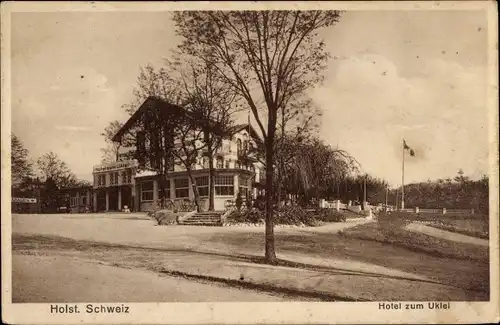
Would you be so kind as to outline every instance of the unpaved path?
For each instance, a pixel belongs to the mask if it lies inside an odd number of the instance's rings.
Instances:
[[[419,232],[431,236],[448,240],[458,242],[476,245],[485,246],[489,246],[489,241],[485,239],[469,236],[432,227],[419,223],[411,223],[405,227],[406,230],[414,232]]]
[[[61,256],[34,256],[13,254],[13,301],[17,303],[110,302],[194,302],[223,301],[285,301],[282,297],[254,291],[197,282],[175,277],[163,276],[141,269],[126,269],[93,263],[74,258]]]
[[[264,234],[264,227],[203,227],[175,225],[171,226],[155,226],[155,222],[143,214],[125,214],[114,213],[102,214],[56,214],[52,215],[36,214],[31,215],[27,214],[13,215],[12,224],[12,233],[18,233],[60,236],[80,240],[88,240],[118,244],[125,244],[146,247],[175,247],[177,242],[183,248],[207,248],[206,242],[198,239],[198,235],[214,235],[230,233],[257,233]],[[319,227],[300,228],[276,227],[274,233],[336,233],[344,229],[368,222],[367,220],[358,220],[340,223],[332,223]]]

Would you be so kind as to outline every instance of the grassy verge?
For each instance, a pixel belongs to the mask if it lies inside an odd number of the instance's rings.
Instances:
[[[309,300],[416,300],[442,299],[447,300],[487,300],[489,289],[488,265],[476,262],[451,260],[414,252],[390,245],[329,234],[313,234],[277,233],[278,258],[281,254],[298,254],[303,258],[300,263],[294,262],[294,255],[282,255],[286,260],[279,260],[278,266],[270,267],[262,264],[262,256],[254,251],[262,248],[263,236],[257,236],[253,233],[235,233],[230,232],[213,236],[203,235],[203,249],[210,249],[211,253],[179,247],[165,248],[152,248],[104,243],[51,236],[13,234],[13,250],[15,254],[60,255],[102,262],[113,266],[131,268],[142,268],[167,274],[214,282],[222,282],[232,286],[241,286],[250,289],[268,290]],[[372,265],[379,265],[420,275],[452,287],[442,287],[434,281],[417,281],[399,276],[387,276],[372,269]],[[351,270],[342,266],[342,260],[367,263],[364,269]],[[319,265],[307,261],[307,256],[333,261],[339,261],[338,265]]]
[[[485,227],[483,223],[476,226],[474,221],[470,222],[457,221],[452,223],[445,223],[435,222],[427,223],[428,226],[465,235],[485,239],[489,239],[489,230]]]
[[[424,234],[407,231],[403,229],[388,229],[383,227],[376,223],[372,223],[353,227],[340,233],[346,237],[372,241],[399,246],[415,252],[419,252],[431,255],[437,257],[444,257],[456,259],[471,260],[485,262],[489,262],[489,251],[488,247],[450,241],[434,237]]]
[[[405,217],[410,221],[415,221],[424,223],[429,226],[466,235],[485,239],[489,239],[489,216],[482,214],[459,215],[455,214],[441,214],[437,215],[433,214],[405,214]]]
[[[453,243],[447,242],[434,242],[437,247],[419,245],[414,243],[413,247],[404,245],[405,241],[401,239],[401,244],[387,241],[384,237],[374,235],[380,231],[373,223],[344,230],[342,234],[318,233],[299,234],[291,233],[275,233],[276,249],[279,257],[281,253],[290,253],[332,260],[358,261],[364,263],[372,264],[421,275],[448,284],[474,290],[489,291],[489,268],[488,251],[486,247],[478,248],[465,245],[466,252],[454,252]],[[220,247],[235,252],[244,252],[253,249],[261,250],[264,245],[264,236],[257,236],[253,233],[227,233],[223,235],[204,235],[200,240],[213,247]],[[445,245],[442,249],[440,245]]]

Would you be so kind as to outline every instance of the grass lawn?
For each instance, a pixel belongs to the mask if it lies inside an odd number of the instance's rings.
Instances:
[[[429,226],[466,235],[485,239],[489,239],[489,216],[482,214],[459,215],[453,214],[441,214],[437,215],[431,214],[406,214],[407,218],[412,221],[417,221],[422,222]]]
[[[432,249],[430,240],[427,247],[422,237],[415,243],[409,238],[398,237],[399,243],[395,240],[391,242],[384,240],[377,227],[377,223],[371,223],[345,230],[340,234],[318,233],[301,234],[285,233],[275,233],[276,249],[278,254],[291,252],[308,256],[332,259],[343,259],[364,262],[422,275],[441,282],[471,290],[489,292],[489,270],[488,249],[484,247],[476,247],[472,245],[457,245],[453,242],[432,242],[437,246]],[[227,234],[223,236],[210,236],[203,240],[207,243],[223,245],[234,252],[241,249],[264,248],[264,236],[250,233]],[[414,246],[404,245],[408,241],[412,242]]]
[[[451,241],[435,237],[420,233],[412,232],[402,229],[395,229],[389,230],[385,229],[376,223],[372,223],[351,228],[340,233],[348,238],[355,238],[389,244],[407,249],[411,251],[418,252],[437,257],[442,257],[463,260],[479,261],[487,264],[489,260],[489,251],[488,247],[481,246]]]
[[[145,218],[138,220],[107,214],[78,216],[37,215],[29,216],[18,215],[13,218],[13,250],[28,253],[50,252],[60,254],[79,254],[85,257],[126,265],[132,267],[145,267],[153,270],[160,263],[185,265],[184,257],[178,261],[172,258],[171,254],[181,254],[195,258],[204,251],[213,252],[230,260],[240,256],[264,256],[264,229],[254,228],[204,227],[172,226],[156,227],[152,221]],[[405,233],[388,242],[378,228],[376,222],[344,230],[342,235],[332,231],[289,229],[275,230],[276,249],[278,256],[295,256],[320,258],[329,261],[361,262],[419,275],[450,285],[480,293],[482,297],[487,297],[489,292],[489,265],[487,248],[446,242],[430,242],[428,237],[420,237],[419,241],[415,241],[415,237],[405,238]],[[327,266],[332,274],[346,272]],[[413,291],[414,287],[398,288],[400,292]]]
[[[364,270],[356,268],[345,268],[346,265],[356,264],[363,252],[351,242],[352,253],[344,247],[332,256],[337,260],[344,258],[344,262],[327,265],[317,265],[282,262],[280,267],[272,267],[260,264],[263,258],[238,255],[238,250],[241,246],[231,247],[225,245],[225,253],[204,253],[196,250],[156,248],[124,245],[71,239],[63,237],[13,233],[13,250],[16,255],[32,255],[53,258],[57,256],[75,258],[75,261],[96,263],[119,267],[145,269],[165,274],[204,280],[214,277],[219,279],[218,283],[273,293],[291,300],[323,301],[352,300],[442,300],[461,301],[466,300],[483,301],[488,299],[488,291],[481,288],[470,287],[471,283],[435,281],[428,279],[417,280],[403,275],[379,273],[376,265],[367,264]],[[252,238],[258,238],[261,234],[240,233],[241,243],[248,245]],[[294,260],[293,256],[283,254],[289,250],[284,250],[280,242],[279,256]],[[328,241],[325,246],[317,245],[313,248],[324,252],[328,250]],[[308,242],[303,242],[298,254],[307,251]],[[462,270],[464,279],[467,271],[474,272],[478,270]],[[218,238],[227,237],[229,233],[219,234]],[[278,237],[289,237],[292,235],[281,233]],[[300,236],[314,240],[317,236]],[[207,241],[206,244],[213,247],[214,242]],[[431,267],[440,267],[432,262]],[[407,260],[398,256],[402,262]],[[373,250],[365,254],[374,254]],[[382,256],[380,251],[377,258]]]

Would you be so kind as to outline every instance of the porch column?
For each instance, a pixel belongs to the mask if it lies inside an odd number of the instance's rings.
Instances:
[[[172,199],[172,201],[175,197],[175,188],[174,179],[170,179],[170,199]]]
[[[237,172],[234,176],[234,190],[235,198],[239,190],[239,179],[238,174]]]
[[[97,192],[98,191],[94,190],[93,195],[93,212],[97,212]]]
[[[120,186],[118,189],[118,210],[121,211],[122,211],[122,189]]]
[[[158,199],[158,180],[154,180],[153,183],[153,199],[155,203]]]
[[[156,207],[158,199],[158,180],[156,179],[154,180],[153,181],[153,205]]]
[[[106,203],[105,201],[106,205],[106,211],[109,211],[109,194],[108,189],[105,189],[105,195]]]
[[[188,186],[189,200],[193,201],[194,199],[194,194],[192,186],[193,186],[190,178],[188,176]]]
[[[133,208],[135,212],[136,212],[140,211],[140,190],[138,189],[139,185],[135,185],[132,187],[133,203]]]

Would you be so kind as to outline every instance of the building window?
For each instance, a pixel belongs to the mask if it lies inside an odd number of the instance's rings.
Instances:
[[[71,196],[70,201],[70,206],[73,207],[78,206],[78,198],[75,194],[75,196]]]
[[[242,141],[239,139],[237,139],[237,156],[239,157],[241,155],[242,145]]]
[[[242,154],[246,154],[248,149],[248,141],[245,140],[243,143],[243,149]]]
[[[195,178],[196,182],[196,186],[198,190],[200,196],[208,196],[209,190],[209,177],[207,176],[200,176],[202,177],[197,177]]]
[[[219,156],[216,160],[216,168],[219,169],[225,168],[224,167],[224,162],[222,158],[220,157]]]
[[[170,155],[167,161],[168,165],[167,168],[168,166],[167,170],[172,172],[173,171],[174,171],[176,163],[175,161],[175,157],[172,155]]]
[[[141,201],[145,202],[149,201],[153,201],[154,197],[154,192],[153,194],[154,188],[153,182],[145,182],[147,183],[142,183],[140,187],[141,187]]]
[[[255,149],[253,142],[249,141],[248,144],[248,148],[249,154],[252,153],[254,153]]]
[[[204,156],[202,159],[202,165],[204,169],[210,168],[209,167],[209,161],[208,157]]]
[[[170,199],[171,195],[170,186],[170,180],[167,179],[165,182],[165,197],[166,199]],[[159,185],[158,190],[158,198],[160,198],[162,197],[161,193],[161,189]]]
[[[226,143],[228,144],[224,144],[222,148],[222,152],[225,154],[230,153],[232,152],[231,147],[231,143]]]
[[[215,195],[228,196],[234,196],[234,177],[232,176],[217,176],[215,179]]]
[[[241,175],[239,175],[239,191],[241,194],[242,198],[244,198],[248,197],[249,192],[247,191],[249,190],[248,185],[248,177]]]
[[[189,196],[189,183],[188,178],[180,178],[174,180],[175,192],[175,198],[188,198]]]
[[[127,172],[128,171],[122,171],[121,176],[122,180],[122,184],[126,184],[128,183]]]
[[[122,171],[121,176],[122,180],[122,184],[130,184],[132,181],[132,174],[131,170],[125,170],[127,171]]]
[[[118,179],[119,177],[119,173],[117,172],[113,172],[115,173],[110,173],[110,185],[118,185],[119,181]]]
[[[225,163],[226,169],[229,169],[230,167],[230,160],[227,160]]]
[[[99,174],[101,175],[97,175],[97,180],[98,186],[106,186],[106,174]]]
[[[88,204],[87,199],[87,193],[83,192],[81,193],[80,194],[80,199],[81,205],[85,206],[86,205]]]

